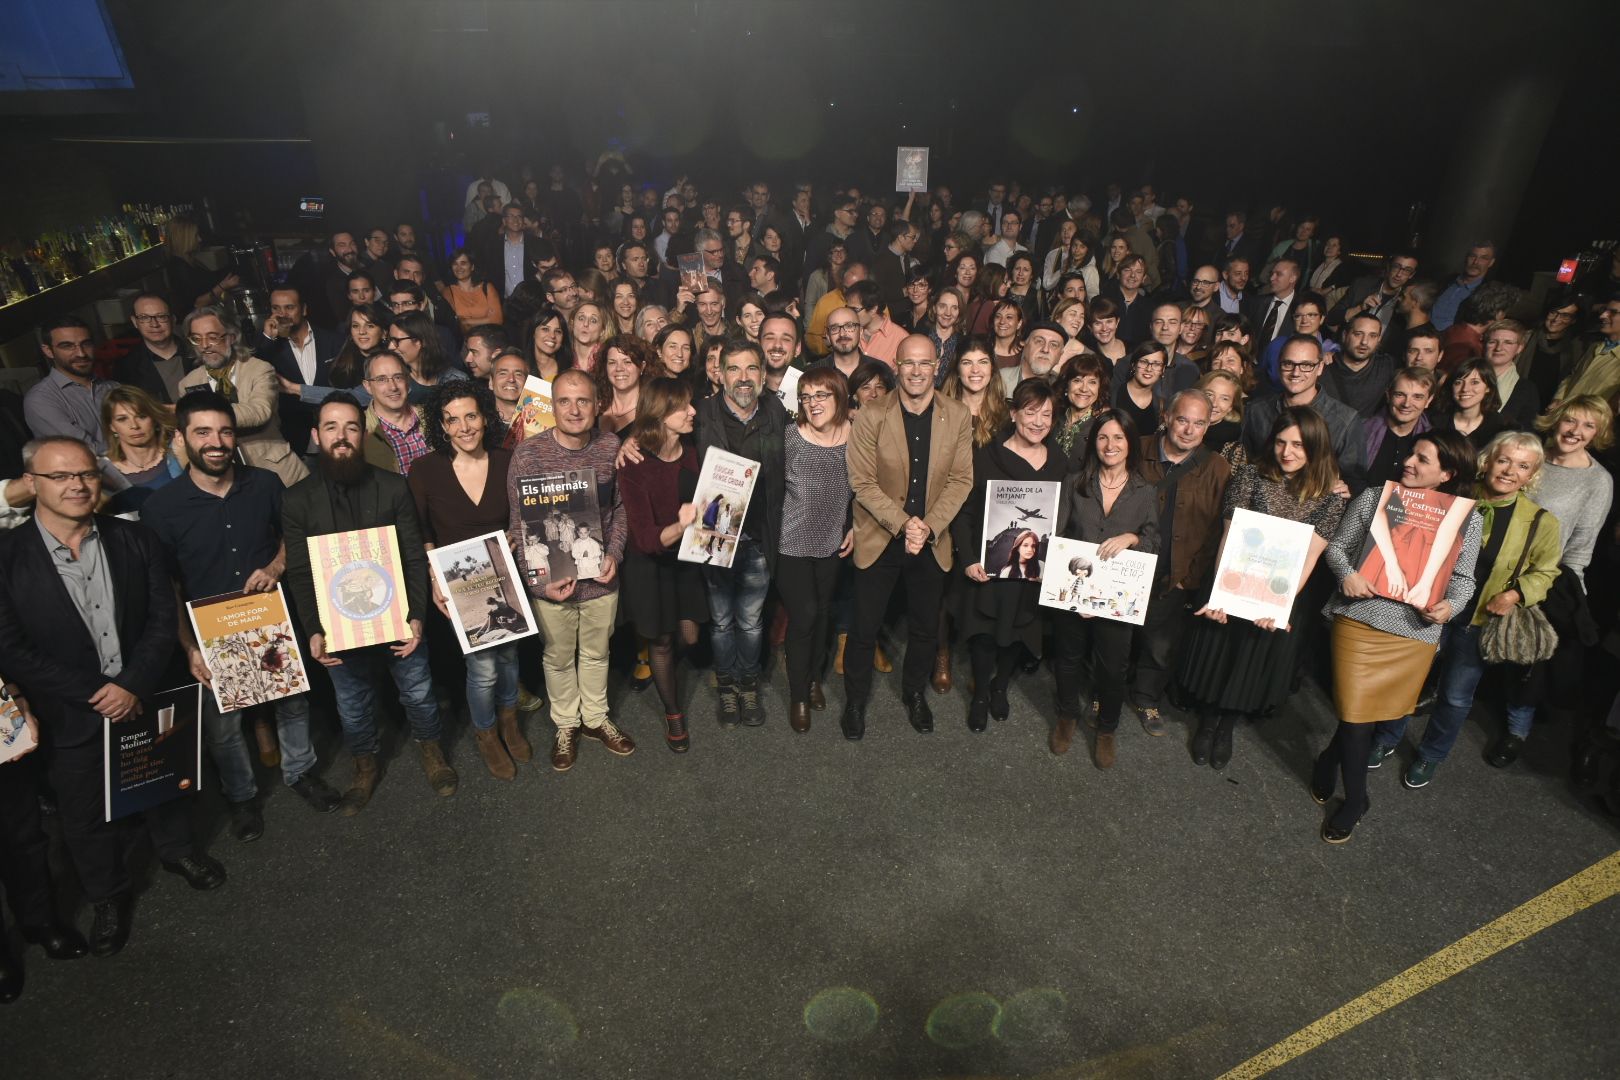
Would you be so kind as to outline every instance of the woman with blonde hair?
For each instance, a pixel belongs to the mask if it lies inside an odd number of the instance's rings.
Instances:
[[[107,447],[107,459],[128,486],[110,495],[102,511],[114,515],[137,513],[148,496],[184,472],[184,463],[171,446],[175,434],[173,412],[140,388],[121,384],[104,397],[101,408],[101,424]]]
[[[1239,376],[1227,369],[1212,369],[1195,384],[1195,388],[1204,392],[1211,400],[1211,413],[1203,444],[1216,452],[1226,453],[1229,447],[1241,446],[1241,433],[1243,398],[1243,386]]]
[[[171,219],[164,227],[164,237],[169,257],[165,269],[174,291],[172,309],[176,323],[194,308],[216,303],[224,298],[225,293],[239,284],[239,278],[235,273],[214,271],[200,263],[196,254],[200,245],[200,231],[197,223],[188,217],[180,216]]]

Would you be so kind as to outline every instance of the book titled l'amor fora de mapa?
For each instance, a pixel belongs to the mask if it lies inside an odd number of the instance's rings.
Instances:
[[[325,631],[325,650],[334,653],[410,638],[405,583],[396,530],[392,525],[308,537],[307,542],[320,618]]]

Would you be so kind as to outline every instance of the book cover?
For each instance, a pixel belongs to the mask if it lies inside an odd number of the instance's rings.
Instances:
[[[554,580],[589,579],[601,576],[605,542],[595,469],[589,467],[518,479],[525,587],[533,591]]]
[[[428,555],[433,574],[452,611],[450,621],[465,654],[535,634],[537,630],[527,594],[524,590],[504,532],[497,531],[457,543],[433,548]]]
[[[211,678],[213,696],[222,714],[309,691],[310,686],[301,648],[289,617],[282,588],[279,583],[273,591],[252,593],[236,592],[188,602],[187,611]]]
[[[104,721],[104,820],[110,822],[201,790],[201,733],[202,683],[195,683],[153,695],[142,703],[145,711],[121,722]]]
[[[774,392],[790,416],[796,417],[799,405],[798,390],[798,385],[803,373],[801,369],[790,365],[783,373],[783,379],[780,385]]]
[[[511,425],[509,446],[555,426],[551,382],[530,375],[525,380],[518,402],[517,412]]]
[[[1309,554],[1313,532],[1311,525],[1240,508],[1234,511],[1218,561],[1208,607],[1225,612],[1228,616],[1253,621],[1271,617],[1279,628],[1287,629],[1289,616]]]
[[[990,578],[1040,579],[1056,522],[1062,485],[1054,481],[1015,481],[989,480],[986,486],[982,539],[978,560]]]
[[[1423,608],[1444,597],[1450,576],[1460,553],[1464,527],[1476,501],[1427,489],[1413,489],[1388,480],[1381,492],[1361,555],[1358,572],[1370,582],[1377,595]]]
[[[1107,560],[1098,559],[1098,545],[1059,537],[1052,537],[1041,583],[1039,604],[1072,613],[1109,619],[1139,626],[1144,624],[1157,560],[1155,555],[1127,550]]]
[[[706,452],[699,476],[694,501],[697,508],[697,519],[683,533],[678,553],[679,560],[730,568],[732,564],[758,473],[760,463],[710,446]]]
[[[929,147],[897,147],[896,172],[896,182],[895,191],[900,192],[928,192],[929,158]]]
[[[325,630],[325,649],[334,653],[409,638],[408,605],[396,530],[392,525],[313,536],[307,540],[320,618]]]
[[[0,763],[8,762],[37,747],[38,743],[29,729],[20,708],[11,696],[0,688]],[[0,686],[4,686],[4,680],[0,678]]]

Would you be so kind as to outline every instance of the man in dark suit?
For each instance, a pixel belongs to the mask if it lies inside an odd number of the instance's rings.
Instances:
[[[883,301],[892,313],[906,310],[907,304],[904,288],[915,262],[911,254],[920,236],[920,230],[912,223],[902,220],[896,222],[890,231],[890,240],[873,260],[871,278],[881,289]]]
[[[1301,265],[1290,257],[1285,256],[1274,263],[1268,280],[1269,292],[1252,294],[1247,300],[1244,313],[1249,318],[1253,331],[1253,351],[1257,358],[1274,339],[1287,337],[1293,332],[1292,309],[1301,275]]]
[[[77,438],[57,437],[33,441],[25,450],[24,468],[36,498],[35,520],[0,537],[0,667],[21,684],[38,717],[66,846],[86,895],[96,907],[90,947],[99,956],[120,950],[129,934],[132,885],[125,863],[128,821],[104,822],[104,721],[119,723],[140,714],[143,702],[170,677],[177,633],[175,597],[160,545],[142,525],[94,513],[102,487],[94,453]],[[180,799],[146,810],[141,816],[164,868],[180,875],[198,890],[214,889],[226,880],[223,866],[194,847],[189,800]]]
[[[345,329],[351,305],[348,296],[348,278],[361,267],[360,252],[353,233],[343,230],[331,233],[329,241],[330,261],[321,266],[319,273],[320,291],[315,295],[306,294],[305,298],[311,305],[315,321],[326,327]]]
[[[346,335],[314,326],[308,318],[308,309],[297,287],[288,285],[273,290],[270,295],[271,312],[254,347],[254,355],[269,362],[279,377],[299,385],[330,386],[331,366],[346,340]],[[295,452],[304,453],[309,449],[308,432],[314,428],[314,407],[299,400],[299,395],[282,392],[278,399],[280,430],[285,433]]]
[[[115,362],[114,377],[118,382],[143,389],[156,400],[171,405],[179,394],[178,383],[196,364],[195,358],[176,332],[176,325],[167,298],[155,293],[142,293],[132,303],[133,320],[140,342],[127,354]]]
[[[524,211],[520,204],[511,203],[502,211],[500,232],[484,241],[475,249],[469,245],[474,261],[483,278],[496,286],[503,300],[511,295],[518,286],[535,274],[543,255],[552,253],[550,244],[526,231],[524,221]]]
[[[309,636],[309,655],[328,669],[334,687],[345,744],[355,761],[355,777],[343,796],[343,814],[354,817],[369,801],[380,777],[373,677],[376,664],[385,661],[395,682],[430,784],[441,797],[454,794],[458,776],[445,760],[440,742],[442,727],[422,635],[422,620],[429,605],[427,560],[414,500],[403,476],[374,467],[362,457],[366,428],[365,412],[353,396],[338,390],[318,406],[316,433],[321,463],[312,474],[289,488],[282,497],[282,531],[286,561],[285,578]],[[394,526],[402,566],[395,587],[403,590],[407,602],[408,640],[353,648],[338,656],[327,652],[327,632],[316,597],[316,585],[307,540],[317,535]]]

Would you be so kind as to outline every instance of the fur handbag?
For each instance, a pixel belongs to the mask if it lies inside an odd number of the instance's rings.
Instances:
[[[1482,658],[1490,664],[1513,664],[1527,667],[1550,658],[1558,646],[1558,635],[1539,606],[1519,604],[1505,615],[1491,615],[1481,631],[1479,646]],[[1546,510],[1538,509],[1515,568],[1504,590],[1519,590],[1519,578],[1540,521]]]

